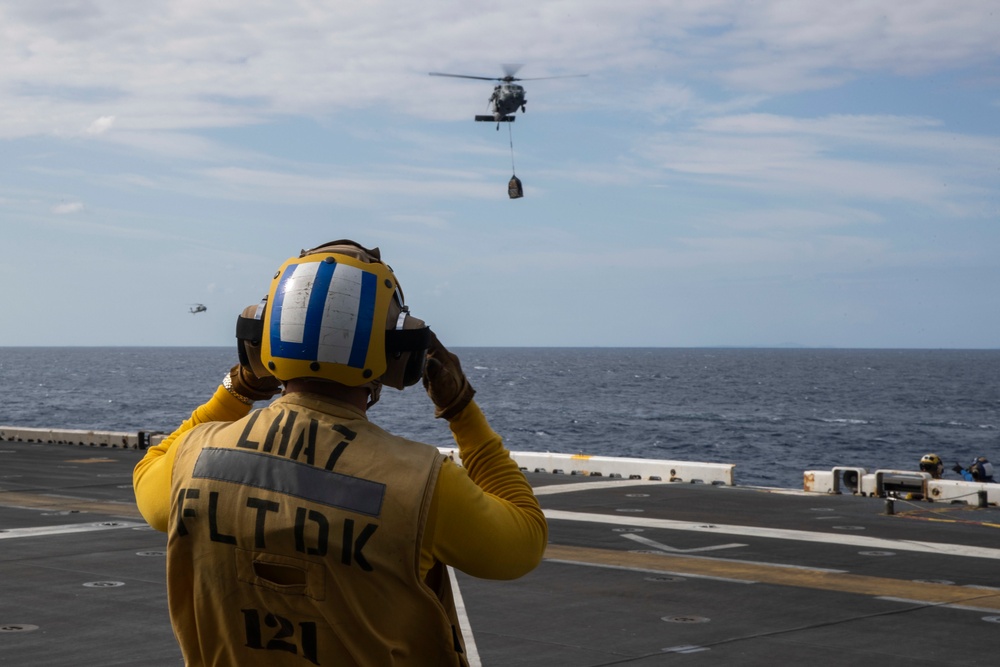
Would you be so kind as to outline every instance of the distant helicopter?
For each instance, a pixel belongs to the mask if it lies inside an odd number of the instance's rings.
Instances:
[[[206,305],[200,304],[193,304],[193,308],[192,306],[189,310],[190,314],[195,314],[208,311]]]
[[[488,101],[489,107],[492,111],[492,115],[475,115],[475,121],[496,122],[498,130],[500,122],[514,122],[514,115],[519,108],[522,113],[526,112],[525,88],[513,82],[519,81],[583,77],[588,75],[583,74],[522,79],[514,76],[523,65],[519,64],[502,64],[505,77],[490,77],[434,72],[430,72],[430,76],[440,76],[481,80],[500,81],[501,85],[496,85],[492,94]]]

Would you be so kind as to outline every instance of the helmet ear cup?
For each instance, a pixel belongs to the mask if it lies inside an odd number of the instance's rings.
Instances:
[[[423,374],[426,361],[426,349],[422,350],[409,353],[409,358],[406,364],[403,376],[403,385],[406,387],[413,386],[422,379]]]
[[[430,330],[423,321],[410,315],[408,311],[402,310],[396,328],[386,331],[387,370],[382,379],[384,384],[400,390],[413,385],[420,381],[422,377],[426,358],[426,350],[430,343]]]
[[[266,309],[266,298],[258,304],[246,307],[238,317],[236,326],[237,352],[241,365],[252,370],[256,377],[263,378],[271,376],[271,372],[265,367],[261,359],[261,342],[263,334],[263,320]]]

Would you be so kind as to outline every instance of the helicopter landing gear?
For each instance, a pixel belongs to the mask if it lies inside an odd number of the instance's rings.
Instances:
[[[515,117],[511,115],[507,115],[498,117],[495,115],[475,115],[474,120],[480,122],[495,122],[499,123],[508,122],[515,122]]]

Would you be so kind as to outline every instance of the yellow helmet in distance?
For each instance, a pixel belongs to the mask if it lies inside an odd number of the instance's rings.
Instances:
[[[926,472],[932,474],[932,476],[939,477],[942,473],[944,468],[943,463],[938,455],[931,453],[925,455],[920,459],[919,467],[922,472]]]

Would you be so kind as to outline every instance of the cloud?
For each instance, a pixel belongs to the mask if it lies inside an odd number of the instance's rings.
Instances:
[[[70,202],[66,203],[62,203],[55,206],[51,209],[54,214],[63,215],[75,214],[84,210],[84,204],[80,202]]]
[[[105,133],[111,129],[115,121],[115,116],[102,116],[91,123],[87,129],[85,134],[94,135],[100,135]]]
[[[384,197],[399,195],[422,197],[462,197],[495,199],[497,186],[477,180],[458,181],[453,177],[439,178],[416,175],[408,176],[358,176],[305,174],[233,167],[204,170],[203,175],[212,181],[221,189],[216,195],[229,194],[237,198],[264,201],[301,203],[306,202],[335,203],[351,205],[370,203]]]
[[[993,137],[958,135],[943,130],[938,122],[924,118],[893,116],[831,116],[804,119],[770,114],[748,114],[704,119],[688,131],[658,134],[637,150],[659,167],[674,173],[736,187],[793,195],[820,194],[850,200],[899,201],[942,208],[968,197],[970,209],[976,200],[991,196],[981,176],[1000,151],[1000,140]]]
[[[876,213],[858,208],[832,207],[819,209],[780,207],[736,211],[714,212],[705,216],[703,223],[714,229],[723,229],[741,233],[784,233],[813,235],[824,230],[857,226],[874,226],[884,222],[884,218]]]
[[[117,131],[111,136],[107,140],[129,148],[161,157],[184,160],[219,162],[244,162],[261,158],[260,154],[242,147],[238,147],[188,132],[149,130],[145,131]]]
[[[0,136],[61,132],[71,135],[74,121],[103,100],[85,91],[112,91],[132,129],[216,127],[290,114],[325,116],[343,109],[386,108],[415,116],[448,113],[479,92],[458,83],[425,80],[429,69],[499,75],[499,61],[529,62],[522,75],[534,77],[583,71],[618,88],[633,77],[649,86],[647,95],[634,95],[637,110],[661,114],[690,107],[694,99],[682,80],[713,80],[755,94],[831,87],[859,73],[882,70],[908,74],[988,63],[1000,53],[992,1],[950,3],[888,0],[805,1],[670,0],[611,4],[603,0],[511,3],[484,11],[451,0],[421,3],[401,12],[390,2],[332,3],[304,0],[291,8],[264,1],[159,4],[153,9],[124,2],[54,1],[41,4],[4,2],[0,57]],[[39,89],[71,91],[58,97],[17,92],[26,79]],[[573,90],[592,89],[585,79],[548,83]],[[88,132],[108,131],[111,116],[101,116]],[[500,41],[487,55],[469,57]]]
[[[447,214],[401,214],[391,215],[386,218],[391,222],[402,223],[408,226],[418,226],[422,228],[439,230],[448,228]]]
[[[992,61],[1000,53],[994,8],[988,0],[951,3],[920,1],[902,3],[891,0],[848,0],[836,3],[813,1],[794,2],[726,3],[717,8],[726,26],[706,46],[712,62],[723,65],[717,69],[719,78],[736,87],[760,91],[783,91],[806,90],[832,86],[860,73],[882,70],[906,76],[930,73]]]

